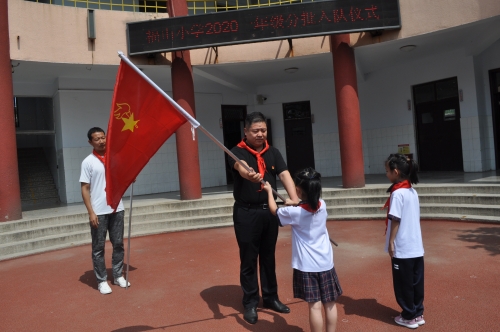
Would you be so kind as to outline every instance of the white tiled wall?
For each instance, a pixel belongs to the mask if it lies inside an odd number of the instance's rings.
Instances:
[[[162,146],[140,173],[134,185],[134,195],[141,195],[175,191],[179,191],[179,185],[177,157],[175,140],[169,140]],[[199,142],[199,150],[200,168],[202,187],[209,187],[225,185],[226,181],[224,158],[224,153],[216,144],[211,141]],[[61,195],[61,200],[65,195],[67,203],[82,202],[79,179],[81,170],[81,163],[92,151],[90,147],[80,147],[78,148],[63,148],[64,163],[64,167],[63,171],[66,185],[61,187],[61,191],[66,194]],[[130,196],[130,187],[126,192],[124,196]]]
[[[179,190],[177,160],[175,142],[167,141],[158,151],[141,172],[137,178],[137,180],[134,184],[134,195],[140,195],[174,191]],[[64,172],[65,186],[61,186],[60,190],[65,192],[66,200],[67,203],[82,202],[79,179],[81,170],[81,163],[92,151],[90,147],[80,147],[78,148],[63,148],[64,169],[60,171]],[[130,188],[128,189],[124,196],[130,196]],[[62,200],[65,195],[61,195]]]
[[[481,117],[479,122],[479,126],[482,150],[481,149],[482,161],[482,171],[486,171],[495,169],[495,162],[494,137],[492,117],[491,115]]]
[[[202,188],[209,187],[220,186],[226,184],[225,159],[227,157],[222,149],[212,141],[199,141],[199,154],[200,166],[201,184]]]
[[[338,133],[333,133],[313,135],[313,139],[314,145],[315,167],[317,171],[321,173],[322,176],[339,176],[342,174],[341,171],[340,152],[339,139]]]
[[[465,118],[461,118],[461,132],[462,140],[463,162],[465,172],[478,172],[483,170],[482,162],[481,157],[481,146],[479,128],[479,124],[478,117],[469,117]]]
[[[364,130],[363,133],[363,149],[366,174],[383,174],[385,171],[384,162],[391,153],[397,153],[399,144],[410,144],[410,151],[416,158],[416,151],[415,136],[413,124],[408,125]]]

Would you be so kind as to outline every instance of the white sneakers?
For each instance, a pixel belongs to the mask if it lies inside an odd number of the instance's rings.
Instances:
[[[109,294],[113,291],[112,290],[107,282],[108,281],[105,281],[98,284],[98,290],[99,290],[101,294]]]
[[[127,287],[127,282],[123,276],[120,277],[115,279],[114,278],[114,283],[115,285],[119,285],[120,287],[125,288]],[[128,282],[128,286],[130,287],[130,282]]]
[[[109,285],[107,281],[105,281],[98,284],[98,290],[99,290],[101,294],[108,294],[112,293],[112,290]],[[120,287],[125,288],[127,287],[127,283],[124,277],[123,276],[121,277],[114,279],[114,283],[115,285],[119,285]],[[130,281],[128,284],[129,288],[131,286]]]

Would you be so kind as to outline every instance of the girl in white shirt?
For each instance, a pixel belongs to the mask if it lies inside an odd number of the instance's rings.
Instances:
[[[424,252],[420,224],[420,209],[418,195],[411,185],[419,182],[417,174],[419,165],[402,154],[391,154],[385,164],[387,178],[393,183],[388,190],[391,194],[386,204],[389,208],[386,223],[386,244],[385,249],[391,258],[394,293],[398,304],[402,309],[401,314],[394,319],[397,324],[410,328],[416,328],[425,323],[423,316],[424,284],[424,262],[423,258]]]
[[[335,332],[337,320],[337,310],[335,302],[342,292],[334,266],[333,257],[333,251],[329,241],[329,236],[326,226],[327,214],[325,202],[321,199],[321,175],[312,168],[306,168],[294,177],[297,194],[301,201],[298,206],[289,206],[278,208],[274,199],[271,186],[267,182],[264,188],[268,193],[268,202],[269,208],[273,215],[277,215],[281,226],[292,225],[292,260],[294,297],[304,299],[309,305],[309,318],[311,331],[323,331],[322,304],[324,308],[326,323],[326,332]]]

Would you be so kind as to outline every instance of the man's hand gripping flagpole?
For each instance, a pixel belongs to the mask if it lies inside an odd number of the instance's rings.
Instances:
[[[193,129],[193,136],[194,134],[194,129],[198,128],[200,130],[207,136],[217,145],[248,172],[253,171],[219,141],[209,132],[195,119],[186,111],[179,105],[167,94],[159,87],[124,55],[123,52],[119,51],[118,54],[121,59],[125,62],[138,74],[145,80],[156,90],[172,104],[183,116],[190,122]],[[285,198],[275,190],[273,188],[273,193],[278,197],[284,202],[286,202]],[[261,179],[261,183],[265,186],[265,181]],[[330,239],[333,244],[337,246],[337,243]]]

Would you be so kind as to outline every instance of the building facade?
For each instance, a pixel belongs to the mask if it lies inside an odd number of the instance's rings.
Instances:
[[[424,171],[478,172],[499,169],[500,104],[500,3],[496,0],[459,1],[455,0],[421,1],[399,0],[402,29],[349,34],[350,45],[354,51],[361,123],[363,166],[366,174],[384,173],[384,161],[388,154],[402,151],[417,159]],[[86,136],[87,130],[95,125],[107,129],[115,78],[119,63],[118,51],[127,51],[126,23],[166,18],[168,13],[94,9],[96,39],[88,39],[88,9],[25,0],[7,0],[8,27],[16,128],[16,149],[42,149],[59,198],[64,203],[82,202],[79,179],[81,161],[91,152]],[[272,144],[280,150],[291,168],[304,162],[314,166],[324,176],[342,176],[341,157],[332,54],[328,36],[311,37],[191,50],[197,120],[218,139],[230,148],[242,138],[242,115],[259,110],[270,119]],[[134,194],[143,195],[179,190],[176,144],[174,135],[163,146],[140,174],[134,187]],[[201,132],[198,137],[201,187],[221,186],[231,181],[226,168],[224,152]],[[129,57],[148,76],[171,96],[172,90],[170,52]],[[298,140],[304,143],[301,149],[294,148]]]

